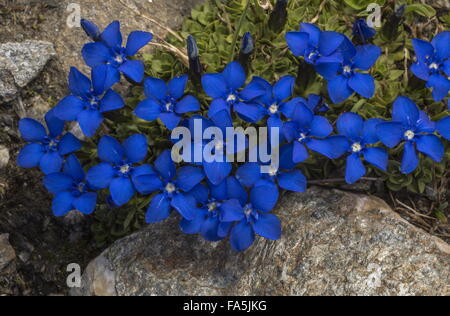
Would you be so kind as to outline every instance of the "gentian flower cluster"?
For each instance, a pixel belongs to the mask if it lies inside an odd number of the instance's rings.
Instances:
[[[418,168],[421,153],[440,163],[444,157],[443,139],[450,140],[450,116],[434,122],[408,97],[399,97],[394,104],[391,122],[376,118],[365,119],[358,113],[341,113],[335,126],[325,116],[332,106],[323,96],[312,94],[304,98],[295,93],[295,76],[283,73],[274,84],[258,76],[249,79],[243,66],[235,61],[228,64],[221,73],[201,74],[199,51],[193,36],[189,37],[189,57],[208,99],[204,101],[207,111],[203,114],[200,100],[190,93],[189,75],[177,76],[168,81],[152,77],[144,79],[144,63],[131,58],[153,38],[148,32],[132,32],[123,48],[119,22],[113,22],[103,32],[92,22],[82,19],[82,27],[93,42],[86,44],[81,53],[91,70],[90,79],[73,67],[69,75],[70,95],[61,100],[45,117],[47,128],[33,119],[21,119],[19,126],[22,137],[27,144],[18,155],[17,164],[25,168],[39,167],[45,175],[44,185],[54,196],[52,207],[55,216],[63,216],[74,210],[91,215],[99,203],[120,207],[132,202],[132,207],[147,207],[145,219],[147,223],[162,222],[175,212],[180,220],[180,230],[187,234],[200,234],[206,241],[217,242],[228,238],[232,248],[238,251],[246,251],[261,236],[270,240],[279,240],[282,234],[282,224],[274,212],[282,190],[301,193],[307,191],[307,180],[299,165],[318,155],[331,159],[347,158],[345,179],[350,185],[365,177],[368,165],[387,172],[389,159],[388,148],[405,147],[401,171],[407,175]],[[328,81],[329,96],[333,103],[342,103],[355,93],[365,98],[374,97],[376,84],[369,72],[381,54],[380,48],[367,43],[376,33],[362,21],[358,21],[352,31],[365,45],[355,46],[345,34],[321,30],[313,24],[302,23],[300,32],[287,32],[287,44],[295,56],[301,57]],[[121,74],[137,83],[144,81],[145,98],[134,108],[134,115],[145,121],[160,121],[171,131],[179,127],[196,134],[196,123],[200,122],[203,138],[193,140],[191,158],[178,163],[171,148],[151,148],[152,135],[128,134],[124,140],[107,135],[98,135],[106,112],[126,109],[124,100],[112,87],[121,80]],[[248,126],[268,126],[270,133],[279,130],[279,146],[270,141],[262,145],[273,151],[279,150],[279,164],[269,164],[258,155],[257,161],[233,163],[228,156],[250,152],[249,146],[215,134],[203,135],[211,127],[223,134],[241,120]],[[434,95],[442,100],[448,92],[447,81],[439,72],[447,73],[449,52],[446,32],[435,38],[432,43],[415,40],[418,62],[412,70],[434,88]],[[63,133],[67,121],[77,121],[83,132],[98,148],[88,148],[89,161],[85,155],[75,156],[81,148],[83,143],[70,133]],[[194,159],[197,148],[202,154],[207,149],[220,160]],[[254,43],[248,32],[243,40],[253,49]]]

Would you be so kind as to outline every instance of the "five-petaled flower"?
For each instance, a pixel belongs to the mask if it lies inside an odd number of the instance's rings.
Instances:
[[[150,203],[147,211],[146,218],[146,223],[154,223],[162,221],[169,217],[172,208],[179,212],[185,219],[190,220],[194,219],[196,208],[196,201],[194,197],[188,193],[204,179],[204,174],[201,168],[190,166],[181,167],[177,172],[175,164],[172,159],[170,150],[166,150],[155,161],[154,166],[157,172],[151,175],[139,176],[135,180],[142,189],[144,194],[149,194],[157,192]]]
[[[53,212],[55,216],[63,216],[73,210],[77,210],[82,213],[88,215],[94,212],[97,200],[97,193],[93,192],[86,181],[85,173],[78,159],[73,154],[67,158],[64,167],[63,172],[54,173],[47,175],[44,179],[44,185],[51,193],[55,195],[52,205]]]
[[[146,137],[140,134],[135,134],[126,139],[122,146],[115,138],[108,136],[103,136],[100,140],[98,147],[98,155],[102,163],[91,168],[87,174],[87,179],[90,186],[95,189],[104,189],[109,187],[109,191],[113,202],[118,206],[122,206],[128,202],[138,192],[143,194],[145,190],[136,180],[137,177],[156,173],[151,166],[146,164],[137,167],[136,164],[142,161],[147,157],[148,145]]]
[[[64,128],[64,122],[58,119],[54,114],[54,109],[46,114],[45,119],[49,133],[48,133],[43,125],[33,119],[27,118],[20,120],[19,125],[19,129],[24,140],[30,144],[26,145],[20,152],[17,159],[18,165],[23,168],[33,168],[39,166],[45,174],[55,173],[60,171],[64,161],[64,156],[73,153],[81,148],[81,143],[73,134],[69,133],[62,136]]]
[[[121,96],[116,92],[111,89],[105,89],[105,85],[106,75],[105,68],[96,68],[92,70],[92,81],[90,80],[77,69],[72,66],[69,76],[69,86],[71,94],[60,101],[55,108],[55,115],[60,119],[64,121],[78,121],[81,129],[86,136],[93,137],[104,120],[103,113],[116,110],[123,108],[125,104]]]
[[[149,43],[152,39],[153,35],[147,32],[137,31],[131,32],[128,38],[126,47],[122,47],[123,38],[120,29],[120,22],[114,21],[105,29],[101,35],[101,41],[87,44],[83,47],[82,54],[86,64],[92,68],[100,67],[105,68],[106,78],[105,87],[109,88],[120,81],[120,73],[122,73],[134,81],[140,83],[144,77],[144,64],[142,61],[129,59],[133,56],[143,47]]]
[[[389,158],[388,153],[384,148],[371,146],[379,142],[376,130],[377,126],[384,121],[381,119],[371,119],[364,121],[362,117],[355,113],[344,113],[339,118],[337,122],[337,128],[340,135],[339,147],[338,151],[351,153],[347,158],[346,173],[346,181],[350,184],[354,184],[364,176],[367,172],[362,160],[363,159],[370,164],[384,171],[387,171]]]
[[[427,82],[427,88],[433,88],[433,97],[436,102],[442,101],[447,95],[450,89],[450,81],[448,78],[450,75],[450,32],[446,31],[438,34],[432,41],[431,43],[420,39],[413,39],[413,46],[416,52],[417,62],[412,65],[411,70],[417,77]]]
[[[436,124],[430,120],[426,113],[420,110],[412,100],[406,97],[399,97],[395,102],[393,108],[393,122],[380,123],[377,127],[377,133],[380,141],[390,148],[396,147],[400,142],[405,141],[404,150],[404,154],[401,169],[402,173],[409,174],[416,170],[419,164],[419,158],[417,154],[416,149],[431,158],[437,162],[441,162],[444,156],[444,146],[438,136],[434,135],[436,128]]]
[[[187,74],[173,79],[167,84],[163,80],[155,78],[147,78],[145,81],[145,88],[144,90],[147,98],[139,104],[135,110],[135,114],[140,118],[147,121],[153,121],[160,117],[161,120],[169,130],[175,129],[179,124],[184,113],[195,112],[200,110],[200,104],[198,100],[191,95],[184,96],[188,78]]]

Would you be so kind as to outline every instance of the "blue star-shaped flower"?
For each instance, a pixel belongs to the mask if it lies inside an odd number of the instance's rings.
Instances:
[[[237,62],[233,62],[227,65],[223,73],[209,74],[202,75],[202,85],[205,92],[213,99],[207,116],[218,126],[232,126],[233,124],[231,113],[231,107],[233,107],[235,112],[246,122],[255,123],[261,120],[264,115],[259,104],[252,101],[265,93],[264,88],[260,87],[256,84],[250,85],[244,89],[240,90],[244,85],[247,77],[244,68]]]
[[[86,64],[92,68],[99,67],[105,68],[106,76],[105,86],[110,87],[120,81],[120,73],[122,73],[137,83],[142,82],[144,75],[144,63],[141,61],[129,59],[133,56],[143,47],[149,43],[152,39],[153,35],[147,32],[137,31],[131,32],[128,38],[126,47],[122,47],[122,35],[120,31],[120,22],[114,21],[105,29],[101,35],[101,42],[89,43],[84,46],[82,50],[82,54]]]
[[[415,171],[419,164],[419,158],[417,154],[416,149],[431,158],[437,162],[441,162],[444,156],[445,150],[443,145],[438,136],[434,135],[436,128],[436,124],[430,120],[426,113],[420,110],[412,100],[406,97],[399,97],[395,102],[393,108],[393,122],[380,123],[377,127],[377,134],[379,138],[387,147],[392,148],[396,147],[400,142],[405,141],[404,154],[401,169],[402,173],[409,174]]]
[[[364,121],[362,117],[355,113],[344,113],[339,118],[337,122],[337,127],[340,135],[342,135],[340,144],[341,148],[338,150],[351,154],[347,157],[346,174],[346,181],[350,184],[354,184],[364,176],[367,172],[362,159],[374,166],[382,170],[387,171],[389,157],[387,152],[384,148],[371,146],[380,141],[376,132],[377,125],[385,121],[381,119],[371,119]]]
[[[74,152],[81,148],[81,143],[73,134],[69,133],[62,135],[64,128],[64,122],[58,119],[54,114],[54,109],[46,114],[45,119],[49,132],[47,132],[44,126],[35,120],[27,118],[20,120],[19,127],[22,137],[26,142],[30,143],[21,150],[17,159],[17,164],[23,168],[33,168],[39,166],[45,174],[55,173],[60,171],[64,160],[64,156]]]
[[[51,193],[55,195],[52,205],[53,212],[55,216],[63,216],[73,210],[77,210],[86,215],[92,214],[95,210],[97,198],[97,193],[93,192],[86,181],[85,173],[78,159],[74,155],[70,155],[67,159],[62,173],[60,172],[47,175],[44,180],[44,185]]]
[[[450,89],[450,80],[446,79],[450,76],[450,49],[450,32],[446,31],[438,34],[432,41],[431,43],[420,39],[413,39],[413,46],[416,52],[417,62],[412,65],[411,70],[417,77],[427,82],[427,88],[433,88],[433,97],[436,102],[442,101],[447,95]]]
[[[105,85],[106,73],[104,68],[97,68],[92,71],[92,81],[90,80],[77,69],[72,66],[69,76],[69,86],[71,94],[60,101],[55,108],[55,115],[60,119],[64,121],[78,121],[81,129],[86,136],[93,137],[104,120],[103,113],[116,110],[123,108],[125,104],[121,96],[111,89],[105,89]]]
[[[115,138],[108,136],[103,136],[100,140],[98,147],[98,155],[102,163],[91,168],[87,174],[87,179],[90,186],[95,189],[103,189],[108,188],[112,199],[115,205],[122,206],[129,202],[137,192],[143,194],[145,190],[135,178],[144,175],[155,174],[153,168],[149,165],[136,166],[136,164],[144,160],[148,151],[148,145],[146,137],[140,134],[135,134],[124,141],[122,146]]]
[[[135,110],[135,113],[138,117],[147,121],[154,121],[159,117],[169,130],[175,129],[179,124],[184,113],[195,112],[200,110],[200,103],[195,97],[188,95],[183,98],[188,79],[188,75],[184,75],[173,79],[167,84],[163,80],[154,78],[147,78],[145,81],[145,93],[147,98],[139,104]]]
[[[157,172],[154,174],[137,177],[136,181],[142,189],[145,194],[158,192],[153,198],[147,210],[146,219],[146,223],[154,223],[162,221],[169,217],[172,208],[178,211],[182,216],[188,220],[192,220],[195,216],[196,206],[195,198],[187,193],[203,180],[205,176],[201,168],[190,166],[186,166],[181,168],[177,171],[174,163],[171,157],[171,150],[166,150],[157,158],[154,165]]]

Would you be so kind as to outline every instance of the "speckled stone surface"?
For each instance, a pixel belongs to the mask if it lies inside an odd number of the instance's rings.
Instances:
[[[329,295],[450,295],[450,247],[447,243],[416,228],[398,216],[382,201],[376,198],[314,188],[303,194],[287,194],[276,211],[283,221],[283,238],[276,242],[258,239],[252,248],[243,253],[237,253],[230,249],[227,241],[214,244],[205,242],[196,236],[188,236],[180,233],[176,218],[151,226],[140,232],[117,242],[91,263],[83,276],[83,288],[71,292],[75,295]]]

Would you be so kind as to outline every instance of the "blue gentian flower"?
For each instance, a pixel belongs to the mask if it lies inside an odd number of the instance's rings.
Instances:
[[[86,215],[92,214],[95,210],[97,198],[97,193],[93,192],[87,183],[85,173],[78,159],[73,154],[67,158],[64,167],[63,172],[53,173],[46,176],[44,180],[44,185],[51,193],[55,195],[52,205],[53,212],[55,216],[63,216],[73,210],[77,210]]]
[[[441,162],[444,156],[444,147],[438,136],[434,135],[436,128],[436,124],[430,120],[426,113],[420,111],[416,104],[410,99],[406,97],[399,97],[395,102],[393,108],[393,122],[380,123],[377,127],[377,133],[381,142],[390,148],[396,147],[400,142],[405,141],[404,150],[404,154],[401,169],[402,173],[409,174],[416,170],[419,164],[419,158],[417,154],[416,149],[431,158],[437,162]]]
[[[346,36],[345,39],[339,50],[342,54],[344,59],[342,63],[323,63],[316,66],[316,70],[328,81],[328,89],[330,97],[334,103],[338,104],[343,102],[349,98],[355,92],[366,98],[372,98],[375,93],[375,82],[373,77],[367,73],[362,73],[357,70],[369,71],[373,66],[381,55],[381,49],[374,45],[355,46]]]
[[[344,35],[336,32],[328,31],[321,31],[316,25],[307,23],[301,23],[300,32],[288,32],[286,35],[286,40],[289,47],[293,54],[297,57],[303,57],[307,63],[314,65],[318,65],[331,62],[336,63],[342,63],[342,55],[338,50],[344,40]]]
[[[277,216],[270,213],[277,204],[279,195],[276,185],[272,181],[264,180],[259,180],[251,190],[249,198],[241,210],[232,208],[225,210],[225,217],[230,221],[237,222],[230,232],[230,241],[232,248],[238,251],[243,251],[247,249],[254,243],[256,234],[271,240],[279,240],[281,237],[281,223]]]
[[[169,130],[175,129],[179,124],[181,120],[182,114],[199,111],[200,109],[200,103],[195,97],[188,95],[183,98],[188,80],[187,74],[173,79],[167,84],[163,80],[155,78],[147,78],[145,81],[145,93],[147,98],[139,104],[135,110],[135,113],[138,117],[147,121],[154,121],[159,117]]]
[[[436,102],[442,101],[447,95],[450,89],[450,80],[446,79],[450,76],[450,49],[450,32],[446,31],[438,34],[432,41],[431,43],[420,39],[413,39],[413,46],[416,52],[417,62],[412,65],[411,70],[417,77],[427,82],[427,88],[433,88],[433,97]]]
[[[102,42],[89,43],[84,46],[82,50],[82,54],[86,64],[92,68],[99,67],[105,68],[106,76],[105,86],[110,87],[120,81],[120,72],[136,82],[142,82],[144,75],[144,62],[130,59],[132,56],[136,55],[138,51],[152,40],[153,35],[147,32],[137,31],[131,32],[128,38],[126,47],[122,47],[122,35],[120,31],[120,22],[114,21],[105,29],[101,35]]]
[[[144,194],[145,190],[136,180],[137,177],[144,175],[155,174],[155,172],[150,165],[145,165],[135,166],[145,159],[148,151],[148,145],[146,137],[140,134],[135,134],[124,141],[122,145],[114,138],[109,136],[103,136],[100,140],[98,147],[98,155],[102,163],[91,168],[87,174],[87,179],[90,186],[95,189],[103,189],[108,188],[114,203],[118,206],[122,206],[129,202],[137,192]]]
[[[296,164],[306,161],[309,157],[308,148],[328,157],[332,151],[330,148],[330,140],[316,139],[319,138],[325,138],[331,135],[333,128],[329,121],[325,118],[314,114],[308,105],[304,103],[299,103],[294,113],[293,120],[283,124],[283,133],[288,142],[293,144],[292,160]]]
[[[200,233],[206,240],[214,242],[222,240],[228,235],[233,224],[233,219],[228,219],[226,215],[238,213],[242,211],[242,203],[247,203],[247,193],[240,183],[233,177],[229,177],[219,185],[214,187],[210,182],[208,186],[200,184],[188,193],[195,197],[196,201],[200,205],[197,209],[193,220],[182,219],[180,223],[180,227],[183,232],[189,234],[196,234]]]
[[[436,123],[436,128],[439,134],[443,137],[448,140],[450,140],[450,116],[447,116],[447,117],[443,119]]]
[[[69,133],[62,135],[64,128],[64,122],[58,119],[54,114],[54,109],[46,114],[45,119],[48,129],[48,133],[43,125],[33,119],[27,118],[20,120],[19,125],[19,129],[23,139],[30,144],[26,145],[20,152],[17,159],[17,163],[20,167],[27,168],[33,168],[39,166],[44,173],[47,174],[58,172],[61,170],[64,160],[64,156],[72,153],[80,149],[82,144],[73,134]]]
[[[366,21],[366,19],[362,18],[356,21],[353,26],[353,36],[358,39],[361,43],[365,44],[376,35],[376,30],[368,25]]]
[[[260,121],[264,115],[260,105],[251,101],[265,93],[264,89],[256,84],[250,85],[241,91],[240,89],[244,86],[247,77],[244,68],[237,62],[233,62],[227,65],[223,73],[209,74],[202,75],[202,85],[207,95],[213,98],[209,109],[208,116],[218,126],[232,126],[231,107],[233,107],[235,112],[246,122],[255,123]]]
[[[78,121],[81,129],[86,136],[93,137],[104,120],[103,113],[120,109],[124,107],[125,103],[121,96],[111,89],[105,89],[106,69],[102,68],[97,68],[92,71],[92,81],[90,80],[77,69],[72,66],[69,76],[69,86],[71,94],[60,101],[55,108],[55,115],[60,119],[64,121]]]
[[[194,220],[196,209],[196,201],[194,196],[187,194],[205,178],[204,174],[201,168],[191,166],[187,166],[180,168],[177,173],[176,167],[171,157],[171,150],[166,150],[157,158],[154,165],[157,172],[154,174],[137,177],[136,181],[142,189],[145,194],[158,192],[153,198],[147,210],[146,219],[146,223],[154,223],[162,221],[169,217],[172,208],[176,209],[186,220]]]
[[[338,133],[346,139],[342,143],[342,150],[351,154],[347,157],[346,174],[346,181],[350,184],[354,184],[364,176],[367,172],[362,159],[374,166],[386,172],[389,159],[388,153],[384,148],[371,146],[379,142],[376,130],[377,126],[384,121],[381,119],[371,119],[364,121],[362,117],[355,113],[344,113],[339,118],[337,122]]]

